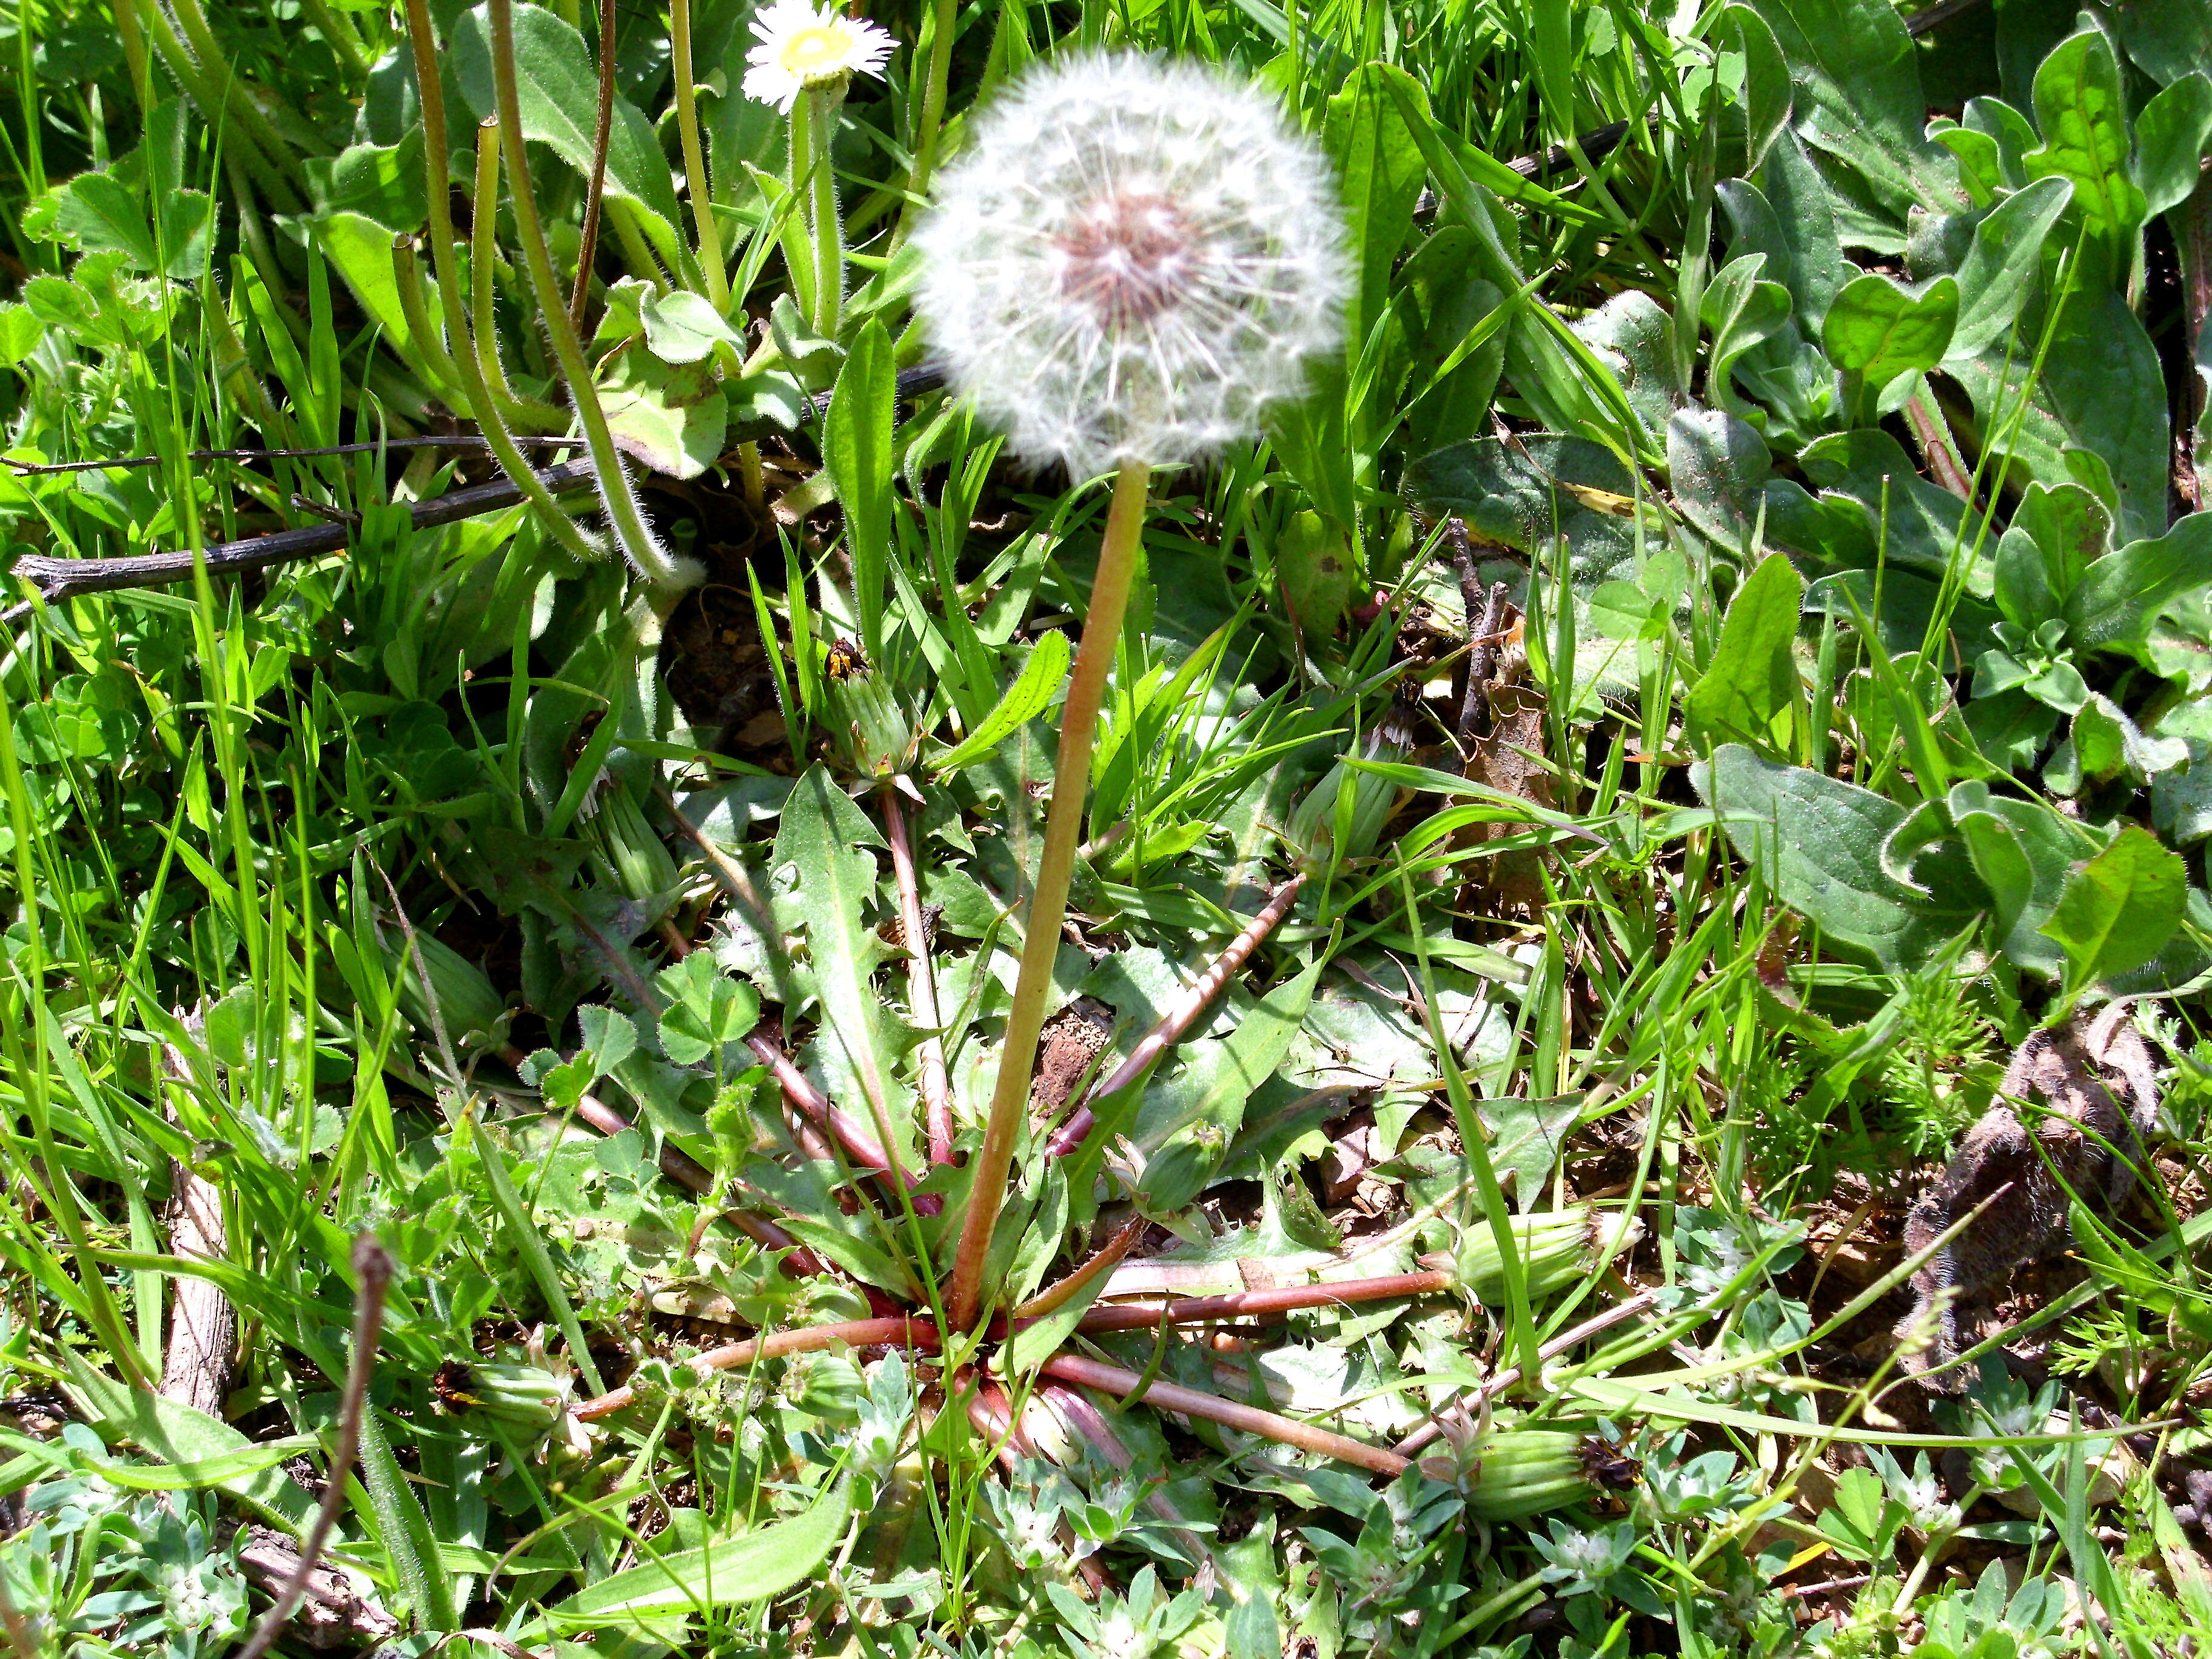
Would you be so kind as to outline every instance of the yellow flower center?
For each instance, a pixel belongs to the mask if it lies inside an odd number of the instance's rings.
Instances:
[[[812,26],[795,32],[784,45],[780,54],[781,66],[787,72],[804,80],[812,74],[842,64],[849,57],[851,44],[849,33],[841,22]]]

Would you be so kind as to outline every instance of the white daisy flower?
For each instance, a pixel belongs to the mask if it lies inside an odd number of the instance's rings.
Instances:
[[[944,172],[915,240],[924,263],[915,306],[951,380],[1032,460],[1060,460],[1079,477],[1127,461],[1158,465],[1194,460],[1255,431],[1267,408],[1303,396],[1307,361],[1337,346],[1349,276],[1334,187],[1322,157],[1259,91],[1206,67],[1134,55],[1090,56],[1033,70],[974,121],[963,155]]]
[[[846,16],[832,4],[817,8],[808,0],[774,0],[754,15],[750,27],[758,43],[750,49],[742,90],[754,100],[773,103],[787,114],[802,91],[839,82],[855,73],[879,76],[896,44],[890,33],[875,24]]]

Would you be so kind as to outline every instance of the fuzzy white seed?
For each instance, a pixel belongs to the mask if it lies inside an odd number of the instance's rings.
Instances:
[[[968,148],[945,172],[915,239],[923,265],[915,306],[947,376],[1024,456],[1087,477],[1127,460],[1162,465],[1198,459],[1256,431],[1267,410],[1304,395],[1309,362],[1338,346],[1348,275],[1334,184],[1321,155],[1259,91],[1206,67],[1133,55],[1087,56],[1031,71],[975,119]]]

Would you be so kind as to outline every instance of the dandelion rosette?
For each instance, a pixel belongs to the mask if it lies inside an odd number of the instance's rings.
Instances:
[[[818,9],[808,0],[775,0],[755,15],[750,27],[757,42],[748,52],[748,68],[742,84],[745,95],[789,112],[802,91],[840,82],[855,73],[878,76],[896,42],[889,33],[875,24],[847,17],[830,4]]]
[[[1159,465],[1195,460],[1255,431],[1268,408],[1303,396],[1308,361],[1337,346],[1348,276],[1333,185],[1322,157],[1258,91],[1205,67],[1126,55],[1086,57],[1030,74],[978,118],[965,153],[941,175],[935,204],[916,234],[924,266],[915,306],[949,379],[1032,460],[1059,460],[1080,477],[1125,462]]]

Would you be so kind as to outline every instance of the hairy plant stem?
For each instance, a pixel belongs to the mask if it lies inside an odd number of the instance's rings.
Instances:
[[[218,89],[213,86],[159,3],[151,3],[137,15],[157,54],[178,83],[210,125],[221,125],[226,106]],[[223,149],[228,165],[252,178],[267,200],[286,211],[297,205],[296,192],[243,126],[225,131]]]
[[[343,17],[324,0],[303,0],[304,10],[343,64],[348,76],[358,78],[366,75],[369,67],[362,52],[361,43]]]
[[[744,502],[757,514],[765,507],[765,483],[758,441],[748,439],[738,445],[739,471]]]
[[[305,172],[300,158],[270,124],[228,60],[215,37],[198,0],[170,0],[170,6],[191,52],[206,76],[210,90],[220,99],[230,121],[250,136],[283,181],[282,198],[272,198],[271,205],[280,211],[298,211],[304,204]]]
[[[473,416],[505,473],[538,512],[541,523],[564,550],[580,559],[592,561],[600,556],[531,469],[514,441],[480,367],[463,306],[461,281],[455,256],[448,185],[450,152],[441,82],[441,67],[426,0],[406,0],[406,12],[420,94],[424,131],[428,220],[433,254],[453,365]],[[483,217],[490,204],[478,204],[475,216]]]
[[[142,110],[150,109],[155,101],[152,94],[148,46],[143,23],[138,14],[137,0],[112,0],[112,9],[133,93]]]
[[[1054,786],[1037,876],[1026,912],[1023,951],[990,1110],[961,1233],[949,1307],[954,1329],[964,1331],[975,1325],[981,1295],[981,1278],[1010,1170],[1016,1137],[1025,1113],[1084,813],[1096,721],[1116,651],[1139,546],[1150,470],[1142,462],[1125,461],[1117,476],[1082,636],[1063,708]]]
[[[499,124],[488,118],[478,126],[471,233],[471,308],[472,331],[479,369],[494,398],[504,406],[514,399],[499,357],[495,313],[495,275],[497,261],[496,226],[500,167]]]
[[[699,262],[706,282],[707,297],[718,313],[726,313],[730,296],[717,228],[714,221],[711,191],[699,130],[693,72],[690,0],[671,0],[671,34],[678,131],[688,187],[697,230]]]
[[[927,192],[935,166],[949,87],[951,59],[957,15],[957,0],[934,0],[932,8],[932,37],[922,108],[917,131],[912,171],[907,185],[907,198],[892,243],[893,251],[902,244]]]
[[[512,0],[489,0],[489,12],[495,92],[519,241],[543,319],[571,397],[599,479],[600,496],[618,545],[637,570],[659,587],[671,588],[684,585],[688,571],[659,547],[648,529],[596,392],[576,330],[570,324],[534,200],[524,140],[514,53]],[[410,10],[423,0],[410,0]]]
[[[430,319],[422,289],[418,258],[410,239],[403,236],[395,240],[393,255],[395,285],[403,319],[408,329],[418,373],[430,383],[430,390],[459,410],[466,398],[466,384],[447,347],[438,325]]]
[[[843,81],[827,87],[806,88],[793,105],[790,122],[793,189],[801,196],[811,252],[813,311],[809,321],[821,337],[835,340],[841,320],[843,279],[843,243],[830,150],[845,91]]]
[[[616,91],[616,12],[613,0],[598,0],[600,27],[597,65],[597,108],[592,157],[569,311],[570,325],[580,335],[583,328],[604,203],[604,189]]]

